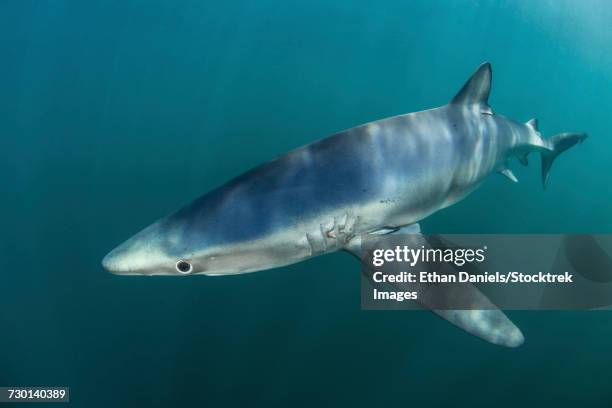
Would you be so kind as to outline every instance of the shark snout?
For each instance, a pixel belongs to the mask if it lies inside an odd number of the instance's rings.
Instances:
[[[102,260],[102,265],[104,269],[111,273],[120,275],[129,274],[130,270],[127,265],[127,260],[124,255],[120,248],[116,248],[107,254]]]
[[[102,260],[102,266],[109,272],[119,275],[141,274],[152,265],[149,264],[151,257],[139,244],[138,240],[133,238],[112,249]]]
[[[113,249],[102,260],[102,266],[109,272],[119,275],[148,275],[161,274],[167,270],[175,271],[174,267],[177,260],[175,257],[167,255],[165,250],[160,244],[160,242],[166,242],[164,236],[154,225],[142,231]]]

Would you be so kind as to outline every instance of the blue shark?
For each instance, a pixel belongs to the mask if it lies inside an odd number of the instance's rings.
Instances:
[[[335,251],[346,251],[360,257],[360,242],[362,234],[420,233],[418,222],[436,212],[461,200],[477,188],[490,174],[499,173],[516,182],[508,162],[515,157],[526,166],[528,155],[533,152],[541,154],[542,180],[545,186],[553,162],[558,155],[586,138],[585,133],[564,133],[548,138],[542,138],[535,119],[521,123],[494,112],[488,104],[492,77],[491,65],[483,62],[448,104],[440,107],[379,120],[345,130],[297,149],[251,170],[202,196],[186,206],[148,226],[107,254],[101,263],[106,270],[119,275],[231,275],[276,268]],[[493,343],[511,347],[519,346],[524,340],[522,333],[499,309],[485,310],[434,311],[439,315],[468,332]],[[474,288],[473,297],[484,297]]]

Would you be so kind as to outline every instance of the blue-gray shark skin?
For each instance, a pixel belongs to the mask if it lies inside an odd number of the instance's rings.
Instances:
[[[539,152],[542,156],[542,176],[545,183],[552,162],[558,154],[586,138],[584,133],[564,133],[545,140],[541,137],[535,120],[520,123],[493,112],[487,102],[491,85],[491,68],[488,62],[479,67],[449,104],[437,108],[379,120],[349,129],[297,149],[251,170],[203,196],[176,212],[152,224],[110,252],[103,260],[103,266],[112,273],[126,275],[185,275],[190,274],[225,275],[251,272],[283,266],[329,252],[346,250],[357,255],[361,234],[391,233],[412,228],[425,217],[462,199],[479,186],[489,174],[499,172],[516,181],[507,163],[513,157],[526,164],[529,152]],[[514,346],[523,342],[522,334],[499,310],[457,312],[461,318],[449,316],[454,311],[438,312],[444,317],[468,331],[495,343]],[[478,321],[489,312],[496,313],[489,322]],[[468,327],[482,324],[486,325],[475,330]]]

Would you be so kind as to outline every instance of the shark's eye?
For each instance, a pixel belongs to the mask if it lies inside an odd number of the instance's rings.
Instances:
[[[192,265],[188,262],[184,260],[178,260],[176,264],[176,269],[179,273],[186,274],[190,273],[193,269]]]

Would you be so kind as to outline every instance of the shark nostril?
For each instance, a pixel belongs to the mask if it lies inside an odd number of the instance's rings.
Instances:
[[[184,260],[178,260],[176,264],[176,269],[179,273],[186,274],[190,273],[193,269],[192,265],[188,262]]]

